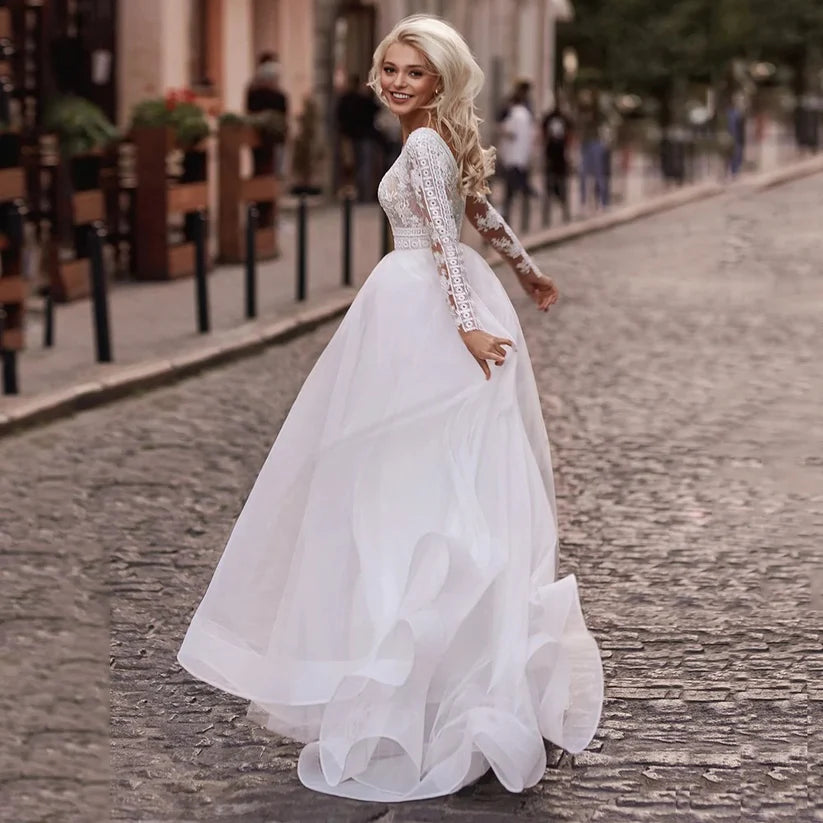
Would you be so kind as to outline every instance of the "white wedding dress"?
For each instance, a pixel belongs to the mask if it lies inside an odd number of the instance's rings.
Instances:
[[[455,792],[492,768],[506,789],[517,792],[538,782],[547,766],[543,737],[574,754],[586,748],[597,729],[604,691],[598,647],[584,625],[574,576],[556,579],[557,538],[549,447],[531,365],[516,314],[500,282],[480,255],[457,240],[464,213],[520,273],[534,266],[508,227],[484,198],[463,199],[458,192],[458,167],[448,147],[435,130],[416,129],[380,185],[380,200],[392,223],[396,248],[376,266],[302,388],[257,479],[179,652],[179,662],[197,678],[251,701],[250,715],[278,733],[304,742],[297,775],[308,788],[341,796],[382,802],[421,799]],[[487,382],[454,326],[510,337],[517,344]]]

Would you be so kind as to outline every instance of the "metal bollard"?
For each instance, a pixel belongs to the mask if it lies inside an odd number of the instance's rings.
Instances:
[[[297,272],[296,299],[299,301],[305,301],[307,294],[307,197],[301,194],[299,198],[297,217]]]
[[[255,203],[249,203],[247,210],[246,236],[245,277],[245,310],[247,320],[257,317],[257,293],[256,270],[256,239],[259,216],[259,210]]]
[[[206,262],[207,222],[207,217],[205,211],[199,210],[196,215],[193,228],[195,251],[195,289],[198,331],[202,334],[208,333],[210,329],[210,319]]]
[[[17,371],[17,352],[13,350],[6,351],[2,351],[3,371],[3,393],[9,395],[15,395],[19,393],[19,389]]]
[[[543,228],[549,227],[551,224],[551,190],[548,179],[545,180],[545,189],[542,194],[541,201],[542,210],[541,213],[541,223]]]
[[[2,375],[3,393],[9,395],[15,395],[19,393],[17,373],[17,352],[13,350],[5,350],[2,345],[4,329],[4,323],[6,316],[5,310],[0,307],[0,357],[2,360]]]
[[[382,218],[382,232],[381,253],[381,257],[385,257],[391,250],[391,227],[387,214],[381,210]]]
[[[344,286],[351,286],[352,282],[352,222],[353,196],[348,192],[343,195],[342,206],[342,281]]]
[[[54,302],[50,285],[45,287],[44,300],[44,316],[43,339],[43,346],[50,349],[54,344]]]
[[[4,394],[19,394],[17,363],[17,350],[6,350],[3,346],[4,327],[7,316],[5,309],[0,305],[0,360],[2,360],[2,382]],[[8,204],[7,208],[5,233],[11,242],[18,247],[22,246],[24,242],[24,224],[25,202],[20,199],[15,199],[12,203]]]
[[[100,222],[96,222],[89,227],[89,248],[92,298],[92,311],[95,334],[97,361],[108,363],[113,361],[111,349],[106,278],[103,255],[103,239],[105,235],[105,230]]]
[[[13,201],[9,206],[10,212],[7,224],[7,234],[14,244],[19,247],[23,246],[25,242],[25,236],[24,221],[27,211],[25,201],[18,198]]]

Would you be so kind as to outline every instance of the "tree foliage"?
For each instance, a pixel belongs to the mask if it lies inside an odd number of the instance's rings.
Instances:
[[[560,46],[573,46],[578,52],[581,70],[586,77],[600,80],[599,84],[615,90],[633,91],[661,96],[667,94],[677,82],[694,80],[712,82],[723,75],[732,59],[763,60],[793,67],[800,84],[805,79],[809,65],[819,59],[823,45],[823,0],[575,0],[575,19],[559,27]]]

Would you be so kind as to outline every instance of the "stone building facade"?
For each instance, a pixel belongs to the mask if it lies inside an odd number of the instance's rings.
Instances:
[[[478,104],[482,116],[489,122],[517,78],[529,78],[534,85],[534,102],[539,111],[549,106],[555,80],[555,28],[558,21],[571,19],[573,11],[570,0],[350,0],[315,0],[316,59],[315,64],[316,90],[326,103],[334,91],[335,80],[348,73],[363,74],[367,69],[374,46],[397,21],[410,14],[427,13],[438,15],[455,25],[466,38],[486,76],[486,84]],[[340,20],[357,22],[345,27],[348,31],[341,33]],[[373,27],[370,35],[366,35],[366,23],[370,18]],[[368,37],[368,43],[358,42]]]
[[[119,0],[117,44],[119,76],[118,119],[125,123],[134,104],[147,96],[162,95],[167,89],[190,88],[214,111],[238,111],[243,109],[245,86],[253,72],[257,56],[264,51],[277,52],[282,66],[282,85],[297,102],[314,89],[315,19],[313,4],[304,0],[136,0]]]
[[[345,79],[352,74],[366,75],[376,42],[403,16],[420,12],[436,14],[453,23],[465,35],[488,79],[478,102],[487,140],[492,139],[494,114],[516,79],[524,76],[534,83],[536,108],[541,111],[548,105],[554,82],[556,21],[571,17],[570,0],[173,0],[119,0],[117,27],[118,120],[126,124],[133,105],[146,96],[162,94],[170,88],[193,88],[213,112],[242,110],[245,86],[253,71],[257,55],[264,50],[277,52],[282,66],[282,85],[292,101],[292,115],[298,115],[308,94],[315,99],[324,131],[334,134],[334,99]]]

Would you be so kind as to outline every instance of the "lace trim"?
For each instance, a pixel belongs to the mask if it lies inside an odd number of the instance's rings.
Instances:
[[[430,235],[428,230],[424,227],[396,227],[392,226],[392,231],[395,249],[417,249],[430,247]]]
[[[395,235],[394,240],[394,250],[401,250],[429,249],[431,244],[428,235],[403,237]]]
[[[413,182],[418,183],[417,193],[422,201],[424,214],[430,227],[431,237],[431,248],[454,321],[462,331],[470,331],[479,328],[475,316],[468,285],[465,279],[464,266],[459,244],[458,230],[451,209],[446,183],[439,166],[433,137],[422,134],[406,145],[415,151],[412,156],[418,175],[412,175]],[[446,145],[436,147],[441,153],[448,150]]]
[[[467,212],[470,220],[478,231],[502,257],[510,263],[518,275],[523,276],[531,274],[541,278],[545,277],[528,254],[508,224],[486,198],[470,197]]]

